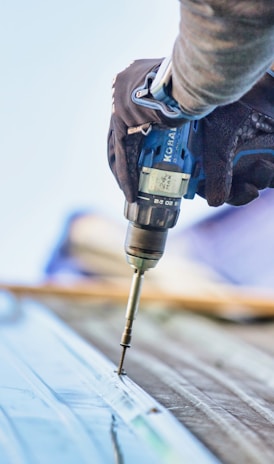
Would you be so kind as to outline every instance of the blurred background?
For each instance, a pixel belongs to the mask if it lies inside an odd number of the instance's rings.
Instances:
[[[46,263],[66,218],[75,210],[91,210],[107,215],[126,225],[123,215],[124,199],[108,167],[107,161],[106,142],[111,106],[111,86],[113,77],[134,59],[166,56],[170,54],[177,33],[179,20],[179,2],[167,0],[101,2],[86,0],[50,0],[46,2],[37,0],[2,0],[0,18],[1,73],[0,100],[0,116],[1,132],[0,143],[1,165],[0,173],[1,221],[0,248],[0,280],[33,280],[39,275]],[[183,227],[210,212],[204,200],[196,198],[193,202],[185,201],[179,224]]]

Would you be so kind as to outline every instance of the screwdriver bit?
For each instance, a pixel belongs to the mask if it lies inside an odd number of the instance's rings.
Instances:
[[[131,285],[127,307],[126,314],[126,321],[124,330],[122,335],[120,344],[122,347],[122,352],[117,372],[119,376],[126,373],[123,368],[123,365],[126,352],[126,349],[130,347],[131,340],[132,334],[132,330],[133,322],[137,314],[139,305],[141,291],[143,280],[144,275],[144,271],[139,269],[135,269]]]

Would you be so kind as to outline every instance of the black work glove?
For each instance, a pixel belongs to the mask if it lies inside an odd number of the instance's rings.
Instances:
[[[138,168],[138,159],[140,154],[140,150],[146,131],[150,129],[151,124],[155,124],[159,127],[164,129],[181,125],[186,121],[183,118],[178,120],[170,119],[164,115],[161,111],[148,108],[138,105],[132,101],[131,95],[134,90],[144,84],[146,76],[151,72],[156,73],[163,59],[145,59],[135,61],[123,71],[116,76],[113,85],[113,107],[108,136],[108,159],[110,167],[120,187],[123,191],[128,202],[133,202],[136,198],[138,190],[139,175]]]
[[[203,162],[205,174],[205,181],[200,183],[197,193],[206,199],[210,206],[218,206],[226,203],[237,206],[246,204],[258,197],[259,190],[274,186],[274,156],[270,153],[263,153],[263,149],[274,152],[274,78],[267,73],[248,93],[237,102],[229,105],[218,108],[200,122],[200,135],[203,139],[202,143],[203,149]],[[250,151],[250,154],[242,157],[237,162],[237,154],[242,151]]]
[[[202,156],[206,180],[200,183],[197,193],[206,199],[210,206],[218,206],[226,202],[235,205],[240,205],[248,203],[257,197],[261,188],[274,187],[274,166],[273,154],[260,153],[260,149],[274,149],[274,94],[273,77],[267,74],[242,99],[235,103],[218,108],[202,120],[199,124],[203,139],[202,146]],[[164,116],[161,111],[152,110],[138,105],[132,102],[131,95],[133,90],[143,84],[147,75],[151,71],[157,71],[163,59],[141,60],[136,61],[122,72],[117,75],[113,88],[113,113],[111,119],[108,137],[108,158],[110,167],[119,185],[129,203],[135,201],[138,189],[139,174],[138,169],[138,159],[146,130],[153,124],[164,129],[181,125],[187,120],[183,119],[175,121]],[[240,151],[257,149],[257,153],[244,156],[233,168],[233,161]]]

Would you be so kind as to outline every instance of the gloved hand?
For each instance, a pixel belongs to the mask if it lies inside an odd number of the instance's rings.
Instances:
[[[218,108],[200,122],[203,138],[203,162],[205,174],[205,181],[200,184],[197,193],[206,199],[209,205],[216,206],[226,203],[237,206],[248,203],[258,197],[259,190],[269,187],[274,187],[274,156],[270,152],[274,153],[274,78],[267,73],[242,99],[235,103]],[[233,168],[233,162],[241,151],[250,151],[250,154],[241,157]],[[262,149],[270,151],[262,154]]]
[[[147,75],[151,72],[156,73],[163,59],[145,59],[135,61],[127,68],[116,76],[113,85],[113,105],[108,137],[108,159],[110,167],[120,187],[123,191],[128,202],[135,201],[138,190],[139,173],[137,164],[144,135],[149,129],[152,124],[157,124],[158,127],[167,128],[179,126],[185,122],[185,118],[180,118],[176,120],[166,117],[161,111],[148,108],[138,105],[132,101],[131,95],[134,90],[144,84]]]
[[[200,183],[197,193],[206,199],[209,205],[218,206],[226,202],[235,205],[241,205],[249,202],[258,196],[259,190],[268,187],[274,187],[274,164],[273,155],[260,153],[260,149],[274,149],[274,94],[273,77],[267,74],[239,101],[229,105],[218,108],[200,122],[203,134],[203,162],[206,180]],[[149,109],[135,104],[131,99],[132,91],[144,83],[147,74],[151,71],[156,73],[163,60],[140,60],[136,61],[122,72],[117,75],[113,88],[113,113],[111,119],[108,137],[108,158],[110,167],[128,202],[135,201],[138,189],[139,172],[137,163],[145,132],[153,124],[163,128],[173,127],[181,125],[187,120],[182,118],[176,121],[166,117],[159,111]],[[257,150],[256,154],[251,154],[242,158],[233,169],[233,160],[241,150]]]

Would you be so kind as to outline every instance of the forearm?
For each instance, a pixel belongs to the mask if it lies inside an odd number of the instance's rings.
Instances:
[[[200,2],[193,0],[181,0],[180,11],[181,15],[180,30],[173,49],[172,92],[173,96],[181,105],[185,111],[191,114],[198,114],[210,112],[214,107],[236,101],[251,88],[264,73],[274,60],[274,0],[250,0],[211,0]]]

